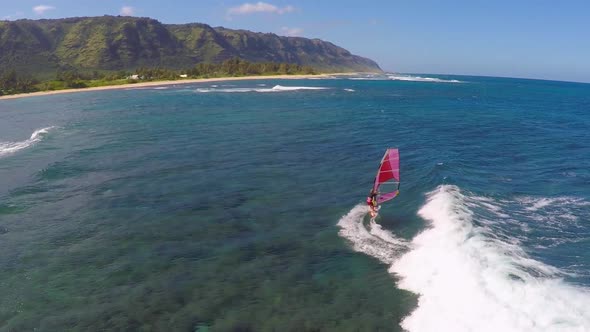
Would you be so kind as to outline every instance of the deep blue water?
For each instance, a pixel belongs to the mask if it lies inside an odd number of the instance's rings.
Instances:
[[[590,107],[590,85],[548,81],[458,76],[432,76],[435,80],[383,76],[313,80],[275,80],[179,85],[171,87],[88,92],[0,101],[0,330],[54,330],[303,331],[386,330],[433,331],[590,331]],[[399,147],[401,158],[401,195],[383,205],[376,224],[369,222],[363,202],[385,148]],[[286,87],[321,87],[326,89],[270,89],[279,84]]]

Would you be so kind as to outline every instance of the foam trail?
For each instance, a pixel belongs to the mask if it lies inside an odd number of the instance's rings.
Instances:
[[[0,142],[0,157],[11,154],[15,153],[20,150],[24,149],[40,141],[43,137],[46,134],[55,127],[48,127],[40,129],[33,132],[30,138],[26,140],[17,142]]]
[[[378,259],[382,262],[388,264],[393,263],[398,256],[402,253],[402,251],[407,249],[407,243],[402,239],[397,238],[391,233],[382,229],[382,228],[372,220],[369,224],[368,230],[363,223],[364,217],[368,214],[369,210],[365,204],[359,204],[339,220],[338,225],[341,229],[338,234],[350,241],[355,251],[362,252]]]
[[[444,185],[429,194],[426,204],[419,210],[419,215],[431,223],[431,227],[416,236],[412,242],[412,249],[394,262],[389,271],[400,277],[399,286],[420,295],[417,308],[402,321],[402,327],[410,332],[439,331],[586,331],[590,328],[590,291],[586,288],[568,284],[561,279],[561,271],[529,257],[515,240],[496,237],[486,227],[473,224],[474,213],[470,208],[471,204],[477,204],[478,200],[462,194],[457,186]]]

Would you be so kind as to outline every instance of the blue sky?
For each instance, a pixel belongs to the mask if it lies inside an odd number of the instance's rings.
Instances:
[[[385,70],[398,72],[458,74],[521,77],[590,82],[590,1],[505,0],[450,0],[446,1],[424,0],[355,1],[285,0],[246,1],[172,0],[91,0],[36,0],[1,0],[0,19],[41,18],[56,18],[78,16],[116,15],[123,12],[130,15],[152,17],[164,23],[202,22],[212,25],[328,40],[357,54],[374,59]]]

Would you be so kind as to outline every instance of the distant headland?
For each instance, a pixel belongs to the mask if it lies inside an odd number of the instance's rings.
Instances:
[[[192,78],[232,76],[307,74],[337,72],[381,72],[380,66],[372,60],[352,54],[345,49],[326,41],[296,37],[285,37],[270,33],[260,33],[243,30],[233,30],[199,23],[177,24],[164,24],[154,19],[123,16],[101,16],[34,20],[0,21],[0,95],[38,91],[101,86],[126,83],[124,79],[143,76],[138,71],[157,73],[150,76],[159,80],[188,75],[193,70]],[[237,61],[238,67],[230,67]],[[216,66],[221,70],[210,70]],[[204,69],[211,72],[203,73]]]

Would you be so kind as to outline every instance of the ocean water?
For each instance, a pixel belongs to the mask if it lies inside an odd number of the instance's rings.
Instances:
[[[175,331],[590,331],[590,84],[482,77],[391,74],[299,80],[264,80],[77,93],[0,101],[0,331],[87,331],[92,330]],[[363,203],[385,148],[400,148],[402,185],[400,197],[383,205],[376,222],[370,222]]]

